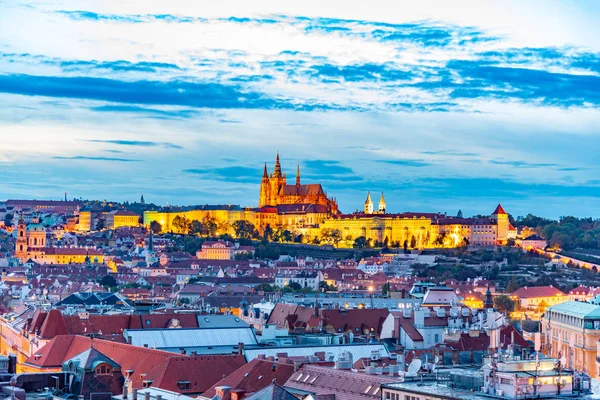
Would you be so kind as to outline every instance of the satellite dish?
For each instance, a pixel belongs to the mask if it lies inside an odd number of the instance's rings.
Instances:
[[[563,366],[566,365],[566,357],[564,356],[562,356],[560,360],[562,366],[563,364]]]
[[[420,359],[414,359],[410,364],[408,368],[407,375],[410,376],[416,376],[420,369],[421,369],[422,363]]]

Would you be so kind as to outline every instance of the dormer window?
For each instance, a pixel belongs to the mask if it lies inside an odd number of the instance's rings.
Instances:
[[[97,376],[100,375],[110,375],[112,372],[112,368],[107,364],[103,363],[96,367],[95,373]]]
[[[180,380],[182,381],[177,381],[178,388],[181,390],[191,390],[192,388],[191,386],[191,382],[187,380]]]

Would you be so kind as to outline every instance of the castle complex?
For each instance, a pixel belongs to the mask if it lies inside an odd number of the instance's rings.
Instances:
[[[328,197],[320,184],[302,184],[300,178],[300,167],[297,168],[295,184],[288,184],[286,175],[282,171],[278,153],[273,173],[269,174],[265,163],[259,193],[259,203],[257,208],[244,208],[229,205],[219,206],[199,206],[171,212],[148,211],[144,213],[144,224],[148,225],[153,221],[159,222],[164,231],[173,231],[172,221],[178,216],[191,220],[200,220],[211,219],[219,225],[219,233],[234,233],[231,225],[239,219],[252,223],[260,233],[268,226],[275,230],[280,229],[289,231],[296,236],[302,235],[302,241],[309,243],[321,240],[326,232],[340,231],[342,240],[337,242],[338,246],[352,246],[355,239],[363,236],[368,243],[410,248],[453,247],[469,244],[474,245],[489,245],[504,244],[509,239],[516,237],[516,229],[510,224],[508,215],[499,204],[489,217],[471,218],[463,218],[460,212],[456,218],[445,214],[412,212],[396,213],[388,213],[385,199],[382,193],[376,210],[369,191],[363,211],[346,214],[340,212],[336,200]]]
[[[271,175],[268,175],[266,162],[265,164],[260,188],[259,207],[268,206],[275,206],[285,204],[312,204],[325,206],[329,214],[338,214],[338,209],[337,202],[333,199],[328,198],[321,185],[322,184],[301,184],[300,179],[300,166],[297,167],[295,185],[287,184],[286,173],[282,174],[279,156],[277,153],[274,171]]]

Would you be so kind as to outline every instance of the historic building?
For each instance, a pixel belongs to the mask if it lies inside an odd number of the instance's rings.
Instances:
[[[364,205],[364,212],[332,215],[316,228],[310,231],[309,236],[316,236],[325,229],[338,230],[342,233],[341,245],[351,246],[353,240],[362,236],[373,244],[397,245],[401,247],[416,248],[439,247],[454,247],[462,245],[492,245],[505,244],[509,238],[516,238],[517,231],[509,222],[508,215],[499,204],[490,217],[470,218],[454,217],[439,213],[419,213],[409,212],[394,214],[385,212],[385,201],[382,194],[377,213],[375,212],[373,203],[369,192]]]
[[[103,257],[102,253],[94,249],[90,249],[79,247],[48,247],[47,240],[47,229],[42,225],[38,223],[26,224],[22,216],[20,216],[17,227],[17,237],[15,243],[15,257],[24,262],[30,259],[42,264],[62,264],[92,262],[103,262]]]
[[[308,205],[313,204],[321,205],[325,206],[330,214],[336,214],[338,211],[338,206],[336,200],[328,197],[320,184],[301,184],[300,175],[300,165],[297,168],[295,184],[287,184],[287,178],[286,174],[282,172],[280,162],[279,155],[277,153],[274,172],[269,175],[265,164],[260,188],[259,203],[259,207],[268,206],[275,206],[283,204],[304,204]]]

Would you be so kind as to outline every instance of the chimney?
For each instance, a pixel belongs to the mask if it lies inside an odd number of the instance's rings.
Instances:
[[[144,400],[150,400],[150,391],[146,391],[144,394]]]
[[[124,385],[122,389],[123,390],[122,392],[122,396],[123,400],[127,400],[128,398],[128,389],[126,385]]]
[[[126,338],[127,340],[127,344],[132,344],[132,338],[131,336],[127,336]]]
[[[240,389],[234,389],[236,390],[231,390],[231,400],[241,400],[244,398],[245,392],[244,390]]]
[[[239,355],[243,355],[244,343],[240,342],[238,344],[238,349],[237,354]]]
[[[157,394],[156,396],[156,400],[162,400],[162,395],[161,394]]]
[[[134,388],[132,390],[132,400],[137,400],[138,394],[138,389]]]
[[[231,387],[229,386],[219,386],[215,388],[216,395],[219,399],[223,399],[231,389]]]
[[[185,355],[186,355],[186,349],[184,348],[180,348],[180,354]]]

